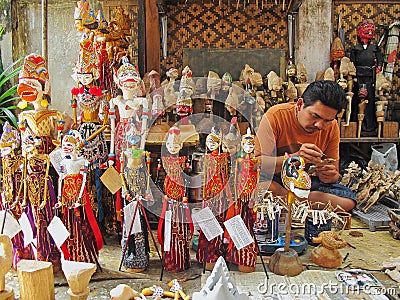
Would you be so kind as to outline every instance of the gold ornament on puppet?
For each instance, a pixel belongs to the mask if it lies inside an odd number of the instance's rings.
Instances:
[[[3,157],[11,153],[20,147],[20,136],[17,130],[16,130],[6,121],[3,126],[3,132],[0,139],[0,148],[1,154]]]
[[[22,109],[26,108],[28,102],[33,102],[39,100],[42,107],[47,107],[48,105],[47,96],[50,96],[50,85],[49,76],[47,68],[46,61],[43,57],[37,54],[33,53],[26,56],[23,63],[21,71],[19,73],[19,81],[17,90],[18,94],[21,98],[21,100],[18,104],[18,108]]]

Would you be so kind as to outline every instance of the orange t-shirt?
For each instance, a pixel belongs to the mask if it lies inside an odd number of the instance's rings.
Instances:
[[[307,133],[300,125],[296,117],[296,108],[295,103],[286,103],[273,106],[265,113],[260,123],[255,139],[255,156],[263,155],[270,156],[283,156],[286,152],[290,154],[298,151],[303,143],[313,143],[323,151],[327,158],[331,158],[339,160],[339,154],[340,132],[336,119],[325,129],[311,133]]]

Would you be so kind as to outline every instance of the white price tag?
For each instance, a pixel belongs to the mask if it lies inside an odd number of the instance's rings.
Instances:
[[[17,220],[9,213],[3,210],[4,211],[0,211],[0,233],[9,236],[10,238],[11,239],[22,230]]]
[[[141,227],[139,207],[136,209],[136,205],[137,207],[138,203],[137,201],[131,201],[129,204],[124,207],[124,217],[126,229],[125,232],[126,236],[125,236],[127,239],[131,225],[132,229],[130,234],[140,233],[142,231]],[[136,215],[134,217],[135,209],[136,211]],[[132,226],[132,221],[133,221],[133,225]]]
[[[223,234],[223,230],[216,218],[209,207],[207,207],[192,215],[192,217],[194,221],[198,224],[208,241],[209,241]]]
[[[70,234],[69,232],[59,217],[55,216],[54,216],[47,229],[54,241],[58,248],[61,248],[62,245],[69,236]]]
[[[234,243],[236,248],[239,250],[250,244],[254,242],[254,241],[243,220],[240,215],[236,215],[236,216],[224,222],[225,227],[227,230]]]
[[[24,247],[27,247],[34,239],[33,235],[33,231],[30,223],[28,217],[25,212],[23,212],[19,220],[19,223],[21,227],[24,237]]]

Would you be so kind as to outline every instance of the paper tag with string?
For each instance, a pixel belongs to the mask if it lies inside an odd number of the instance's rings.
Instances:
[[[167,210],[165,214],[165,219],[164,238],[164,249],[163,247],[164,252],[168,252],[170,251],[171,237],[172,219],[172,212],[171,210]]]
[[[32,227],[28,218],[27,214],[24,211],[21,215],[21,216],[19,219],[19,223],[21,227],[24,237],[24,247],[27,247],[34,239]]]

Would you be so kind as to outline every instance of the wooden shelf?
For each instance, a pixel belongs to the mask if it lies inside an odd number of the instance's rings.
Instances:
[[[398,143],[400,142],[400,138],[386,138],[368,137],[362,137],[360,138],[341,138],[340,141],[342,143],[388,143],[386,142]]]

